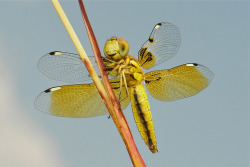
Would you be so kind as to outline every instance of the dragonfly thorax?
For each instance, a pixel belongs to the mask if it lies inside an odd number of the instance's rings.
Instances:
[[[137,60],[133,57],[129,56],[126,56],[119,61],[105,64],[105,65],[107,69],[111,69],[109,73],[109,75],[120,78],[124,81],[121,81],[128,86],[135,86],[141,83],[144,77],[143,71],[139,65]]]
[[[143,71],[136,60],[130,58],[133,58],[129,56],[126,57],[129,59],[129,63],[127,67],[126,71],[128,71],[128,76],[125,75],[129,86],[135,86],[139,84],[141,84],[142,81],[144,77]]]

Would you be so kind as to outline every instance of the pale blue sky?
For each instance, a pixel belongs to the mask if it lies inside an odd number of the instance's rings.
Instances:
[[[121,37],[127,39],[130,44],[130,53],[136,57],[139,49],[147,39],[156,23],[161,22],[171,22],[179,27],[182,37],[182,44],[176,56],[154,68],[153,70],[171,68],[186,63],[198,63],[206,66],[214,72],[214,77],[209,87],[197,95],[192,97],[172,102],[161,102],[148,95],[151,107],[158,145],[159,153],[152,154],[142,140],[134,121],[130,106],[124,111],[138,148],[147,166],[162,167],[249,167],[249,2],[245,1],[238,2],[216,1],[211,2],[189,1],[139,1],[135,2],[129,1],[98,1],[92,2],[86,1],[85,6],[101,49],[107,39],[113,36]],[[1,143],[12,144],[27,139],[21,134],[28,127],[27,135],[30,142],[42,146],[47,166],[80,167],[84,166],[93,167],[127,167],[132,165],[123,142],[116,129],[112,120],[104,116],[86,119],[59,118],[39,112],[33,106],[34,100],[38,94],[47,88],[67,84],[46,78],[37,70],[36,65],[39,58],[50,51],[59,50],[77,53],[59,18],[50,1],[40,1],[36,2],[26,1],[0,1],[0,46],[1,84],[6,83],[6,88],[1,85],[1,104],[0,111],[13,114],[7,118],[14,124],[3,123],[5,140],[0,138]],[[85,31],[77,1],[62,1],[62,5],[85,49],[88,55],[93,55]],[[14,161],[29,153],[42,154],[41,151],[34,152],[33,145],[13,149],[0,152],[0,160],[3,156],[6,161],[5,166],[12,166],[9,162]],[[13,126],[25,121],[25,127],[13,139]],[[10,93],[6,90],[12,90],[13,98],[5,98]],[[39,160],[32,158],[34,162],[40,164]],[[50,157],[46,161],[46,150]],[[2,120],[6,119],[2,116]]]

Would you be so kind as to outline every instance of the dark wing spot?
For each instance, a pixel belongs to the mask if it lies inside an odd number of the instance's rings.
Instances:
[[[152,81],[145,80],[146,85],[147,84],[151,82]]]
[[[161,23],[157,23],[159,24],[155,24],[161,26],[163,24]]]
[[[53,52],[50,52],[49,55],[55,55],[55,54],[54,50]]]
[[[198,64],[197,63],[193,63],[194,66],[198,66]]]
[[[43,92],[47,93],[52,92],[50,90],[51,88],[48,89]]]
[[[149,39],[149,43],[150,41],[152,44],[153,40],[153,37],[150,37]]]

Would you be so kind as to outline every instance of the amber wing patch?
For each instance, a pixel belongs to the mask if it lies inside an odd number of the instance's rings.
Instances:
[[[178,66],[168,70],[155,71],[151,72],[145,74],[145,80],[146,86],[151,95],[155,98],[162,101],[171,101],[183,98],[192,96],[198,93],[209,85],[210,81],[212,80],[213,74],[209,69],[204,66],[198,64],[192,63],[188,63],[190,64],[186,64]]]
[[[178,27],[173,24],[165,22],[160,23],[156,24],[148,39],[144,44],[140,50],[139,52],[138,59],[141,66],[146,69],[149,69],[156,65],[161,63],[165,61],[174,56],[177,52],[181,44],[181,36]]]

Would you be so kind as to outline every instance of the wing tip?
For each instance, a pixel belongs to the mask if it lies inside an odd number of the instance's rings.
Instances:
[[[53,51],[48,53],[50,55],[62,55],[62,52],[60,51]]]
[[[53,87],[46,90],[43,92],[46,93],[53,92],[61,89],[60,85],[59,87]]]

